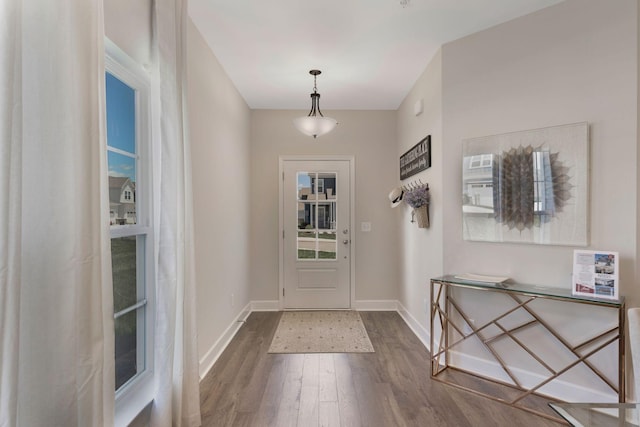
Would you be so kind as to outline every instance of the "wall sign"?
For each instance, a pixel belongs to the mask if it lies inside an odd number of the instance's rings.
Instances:
[[[403,180],[430,167],[431,165],[431,137],[429,134],[417,144],[400,157],[400,179]]]

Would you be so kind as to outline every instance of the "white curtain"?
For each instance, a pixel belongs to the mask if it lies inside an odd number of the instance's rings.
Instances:
[[[104,37],[102,0],[1,0],[0,8],[0,426],[108,426],[113,424],[114,390],[113,306],[110,283],[111,277],[104,116]]]
[[[156,238],[158,243],[158,265],[156,325],[156,387],[150,422],[153,427],[167,426],[182,427],[199,426],[201,422],[200,411],[195,302],[195,275],[193,247],[193,227],[192,194],[189,140],[187,134],[185,49],[186,37],[187,0],[154,0],[154,25],[155,55],[159,79],[156,84],[160,96],[157,100],[161,121],[160,137],[161,141],[159,188],[159,225]]]

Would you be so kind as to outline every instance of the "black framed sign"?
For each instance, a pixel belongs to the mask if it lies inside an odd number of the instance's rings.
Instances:
[[[417,144],[401,156],[400,157],[400,179],[403,180],[430,167],[431,165],[431,137],[429,134]]]

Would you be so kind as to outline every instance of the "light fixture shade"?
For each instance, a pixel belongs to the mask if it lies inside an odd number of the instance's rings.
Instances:
[[[311,110],[307,116],[297,118],[293,120],[294,126],[303,134],[314,137],[314,139],[331,131],[335,128],[338,123],[335,119],[328,117],[324,117],[319,106],[320,95],[317,91],[316,78],[322,71],[313,69],[308,72],[314,76],[314,84],[313,91],[310,95],[312,103]]]
[[[319,116],[303,116],[293,120],[294,127],[302,133],[315,138],[330,132],[335,128],[338,123],[335,119],[329,117]]]

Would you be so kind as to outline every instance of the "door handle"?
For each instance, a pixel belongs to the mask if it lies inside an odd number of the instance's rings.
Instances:
[[[343,241],[343,245],[344,243],[345,245],[349,243],[349,240],[348,239],[344,239]]]

